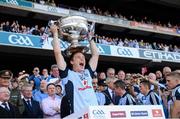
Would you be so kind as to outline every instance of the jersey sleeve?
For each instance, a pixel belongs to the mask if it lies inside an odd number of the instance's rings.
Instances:
[[[96,72],[92,70],[89,64],[87,67],[87,68],[90,73],[91,78],[92,78],[96,75],[94,73]]]
[[[60,78],[62,79],[67,77],[68,73],[68,69],[69,70],[66,66],[65,70],[59,70],[60,74]]]

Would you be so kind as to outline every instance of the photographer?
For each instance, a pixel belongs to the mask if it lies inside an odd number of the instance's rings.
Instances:
[[[82,110],[85,107],[92,105],[98,105],[97,99],[92,85],[92,78],[96,69],[98,61],[99,55],[98,50],[94,41],[90,38],[93,34],[92,33],[88,34],[88,37],[90,45],[91,55],[92,55],[88,63],[88,67],[86,68],[85,69],[86,62],[84,54],[81,52],[74,52],[70,57],[70,63],[72,67],[67,67],[67,64],[61,52],[60,43],[58,37],[58,26],[52,24],[50,28],[53,35],[53,47],[56,60],[58,67],[60,70],[60,77],[62,80],[62,84],[66,85],[65,86],[65,90],[66,94],[63,101],[63,98],[61,108],[62,109],[61,113],[61,117],[64,117],[74,112],[78,112]],[[65,107],[66,109],[67,107],[71,108],[65,112],[64,111]],[[68,101],[69,103],[66,102]]]

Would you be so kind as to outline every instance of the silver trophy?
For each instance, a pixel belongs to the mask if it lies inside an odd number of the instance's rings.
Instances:
[[[83,17],[77,16],[72,16],[64,18],[63,18],[59,20],[55,21],[53,21],[51,20],[48,25],[49,26],[53,24],[58,25],[60,29],[59,28],[60,34],[64,40],[69,42],[70,44],[70,45],[65,51],[65,55],[69,56],[74,52],[80,51],[84,53],[88,52],[89,48],[86,46],[81,46],[83,45],[79,44],[79,41],[84,41],[82,40],[89,38],[93,38],[89,36],[89,32],[93,32],[95,23],[91,24],[93,25],[88,24],[87,19]]]

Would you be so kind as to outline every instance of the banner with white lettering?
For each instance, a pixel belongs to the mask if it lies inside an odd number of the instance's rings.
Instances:
[[[0,32],[0,44],[12,46],[28,47],[31,48],[41,48],[41,46],[40,37],[38,36],[29,35],[14,33],[4,32]]]
[[[180,53],[172,52],[167,52],[163,51],[153,50],[139,49],[139,54],[140,58],[147,59],[151,59],[155,61],[167,61],[176,62],[180,62]]]
[[[111,53],[110,46],[106,45],[97,44],[98,49],[100,54],[103,55],[109,55],[107,56],[111,55]],[[53,49],[52,44],[52,40],[54,40],[50,37],[48,38],[40,41],[42,41],[42,47],[43,49],[47,49],[52,50]],[[60,44],[61,50],[63,51],[70,46],[70,43],[66,42],[67,41],[60,40],[61,43]],[[89,44],[89,42],[88,44],[85,40],[84,42],[80,42],[80,44],[85,46],[90,47]],[[89,51],[88,53],[90,53]]]
[[[139,58],[139,52],[137,48],[122,47],[116,46],[110,46],[111,50],[111,55],[114,56],[124,57],[133,58]]]
[[[33,7],[33,6],[32,2],[27,1],[23,0],[0,0],[0,3],[5,4],[18,6],[25,7]]]
[[[43,5],[35,3],[33,5],[35,9],[45,11],[51,13],[58,13],[58,15],[64,15],[62,16],[66,15],[69,15],[69,10],[67,9],[55,7],[47,5]]]

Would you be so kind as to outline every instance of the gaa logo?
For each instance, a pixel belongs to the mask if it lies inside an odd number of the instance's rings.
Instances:
[[[105,112],[102,110],[93,110],[92,113],[94,118],[105,118]]]
[[[7,3],[15,5],[19,5],[17,1],[15,0],[6,0]]]
[[[133,56],[133,54],[130,49],[120,48],[118,48],[117,51],[118,54],[122,56]]]
[[[16,45],[23,45],[30,46],[34,46],[31,40],[28,36],[14,35],[10,35],[9,38],[8,38],[10,43]]]
[[[57,13],[57,9],[54,7],[48,6],[48,8],[47,8],[49,12],[52,12]]]

